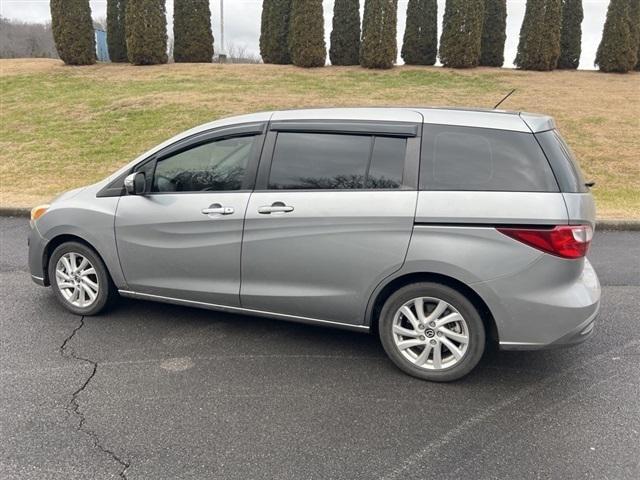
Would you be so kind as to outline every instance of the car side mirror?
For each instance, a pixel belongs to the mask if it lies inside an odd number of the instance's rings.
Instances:
[[[127,176],[124,181],[125,191],[130,195],[141,195],[145,193],[146,189],[146,178],[144,172],[136,172]]]

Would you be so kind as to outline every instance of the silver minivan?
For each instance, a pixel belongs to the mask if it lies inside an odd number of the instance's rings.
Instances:
[[[586,254],[594,232],[595,204],[572,156],[550,117],[518,112],[428,108],[349,108],[266,112],[220,120],[187,131],[150,150],[102,182],[65,193],[51,203],[32,210],[29,261],[33,281],[51,287],[64,307],[79,315],[97,315],[118,295],[129,297],[376,333],[392,361],[406,373],[427,380],[450,381],[469,373],[479,361],[488,343],[504,349],[537,349],[578,343],[591,336],[600,301],[600,285]]]

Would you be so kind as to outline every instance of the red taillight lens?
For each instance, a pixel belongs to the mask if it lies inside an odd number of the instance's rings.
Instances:
[[[504,234],[528,245],[550,254],[569,259],[575,259],[584,257],[588,250],[593,234],[592,226],[586,225],[564,225],[550,228],[497,228],[497,230]]]

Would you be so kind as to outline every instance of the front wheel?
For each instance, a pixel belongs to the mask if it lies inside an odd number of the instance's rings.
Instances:
[[[52,254],[49,263],[49,278],[56,297],[64,307],[75,314],[90,316],[100,313],[112,300],[115,295],[115,287],[104,264],[98,255],[92,249],[85,245],[77,242],[68,242],[58,246]]]
[[[426,282],[405,286],[391,295],[384,305],[380,315],[379,326],[379,333],[384,349],[393,362],[402,370],[410,375],[426,380],[443,382],[456,380],[466,375],[477,365],[484,351],[485,341],[485,329],[479,313],[470,301],[458,291],[443,284]]]

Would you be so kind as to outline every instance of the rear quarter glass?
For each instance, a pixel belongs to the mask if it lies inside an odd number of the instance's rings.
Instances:
[[[529,133],[483,128],[437,125],[425,125],[423,136],[420,181],[421,190],[444,191],[544,192],[558,192],[559,188],[550,165],[535,137]]]
[[[562,192],[565,193],[586,193],[589,191],[571,149],[563,139],[557,130],[551,130],[535,134],[536,138],[540,144],[552,168]]]

